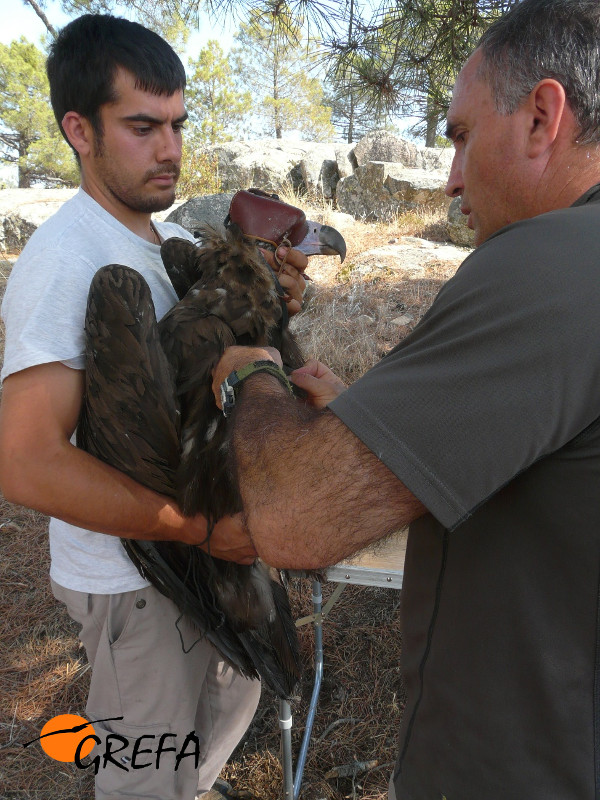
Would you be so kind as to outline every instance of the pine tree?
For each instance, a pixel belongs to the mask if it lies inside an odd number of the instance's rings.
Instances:
[[[367,23],[358,16],[347,36],[332,35],[325,44],[330,56],[329,75],[352,75],[352,86],[363,102],[377,114],[391,113],[421,117],[415,132],[425,135],[426,144],[434,145],[440,122],[446,115],[454,82],[461,67],[476,45],[480,36],[493,20],[520,0],[397,0],[393,6],[386,0],[382,0],[381,6]]]
[[[282,139],[284,134],[298,133],[301,137],[316,140],[327,140],[333,137],[334,131],[331,121],[331,109],[323,104],[323,86],[319,79],[310,75],[316,68],[315,57],[302,42],[300,24],[294,22],[290,13],[277,5],[277,12],[264,8],[251,10],[249,22],[242,24],[235,37],[239,45],[233,52],[240,83],[250,91],[254,99],[254,113],[264,134]]]
[[[45,69],[45,55],[34,45],[23,38],[8,45],[0,44],[0,161],[16,165],[18,169],[18,186],[27,188],[36,183],[49,184],[76,185],[79,178],[78,170],[70,149],[59,132],[49,101],[49,90]]]
[[[241,92],[237,90],[230,63],[217,40],[210,40],[200,52],[197,59],[188,61],[188,81],[186,91],[186,105],[189,115],[189,128],[190,138],[203,143],[214,144],[220,141],[230,140],[239,134],[243,121],[251,107],[251,97],[249,92]]]

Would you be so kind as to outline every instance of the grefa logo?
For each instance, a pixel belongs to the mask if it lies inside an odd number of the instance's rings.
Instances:
[[[196,770],[200,760],[200,744],[194,730],[187,734],[180,747],[176,747],[177,734],[169,732],[160,735],[148,734],[132,740],[118,733],[108,733],[103,741],[94,731],[93,723],[78,715],[70,714],[63,714],[51,718],[43,727],[39,737],[24,744],[25,748],[39,741],[42,748],[47,755],[58,761],[74,763],[80,769],[93,769],[95,775],[100,769],[115,768],[126,771],[141,769],[153,766],[159,770],[164,753],[175,753],[173,770],[177,771],[182,760],[190,757],[194,758]],[[100,746],[93,757],[84,764],[83,759],[90,755],[96,745]],[[94,722],[102,722],[122,720],[123,716],[97,720]]]

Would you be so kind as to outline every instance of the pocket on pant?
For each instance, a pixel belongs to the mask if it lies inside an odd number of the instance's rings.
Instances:
[[[117,721],[106,722],[106,727],[101,723],[94,724],[96,734],[103,742],[97,746],[90,756],[100,758],[96,781],[96,800],[133,797],[148,800],[189,800],[194,797],[197,780],[193,743],[185,749],[190,755],[181,759],[177,769],[177,756],[184,744],[184,740],[172,733],[167,725],[129,726]]]
[[[106,620],[109,642],[111,647],[115,647],[119,645],[120,641],[126,637],[136,605],[139,600],[137,591],[126,592],[110,595],[108,601],[108,607]]]

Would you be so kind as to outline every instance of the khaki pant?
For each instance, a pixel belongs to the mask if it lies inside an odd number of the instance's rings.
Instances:
[[[93,724],[95,734],[102,740],[89,757],[100,756],[96,778],[96,800],[135,798],[139,800],[194,800],[196,793],[208,791],[251,721],[260,697],[260,681],[243,679],[225,663],[213,646],[199,636],[193,625],[180,615],[176,606],[153,587],[114,595],[94,595],[66,589],[52,582],[52,588],[56,598],[65,604],[71,617],[81,625],[80,637],[93,670],[86,712],[89,721],[123,716],[123,719]],[[196,739],[187,737],[194,732],[199,742],[199,764],[195,765]],[[112,753],[103,765],[110,733]],[[157,765],[157,749],[162,751]],[[182,748],[185,756],[177,760]]]

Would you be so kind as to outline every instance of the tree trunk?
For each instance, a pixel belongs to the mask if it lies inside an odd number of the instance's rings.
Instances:
[[[350,103],[348,129],[348,143],[353,143],[354,111],[354,94],[351,88],[350,93]],[[352,43],[353,33],[354,11],[354,0],[350,0],[348,36],[348,44]]]
[[[436,147],[437,130],[440,119],[439,109],[430,93],[429,92],[427,97],[426,120],[426,137],[425,146],[430,147]]]
[[[42,21],[49,32],[56,39],[57,33],[54,27],[52,26],[43,10],[35,0],[24,0],[24,2],[28,3]]]
[[[19,158],[17,162],[18,170],[18,188],[31,188],[31,176],[29,170],[23,168],[22,164],[25,163],[25,157],[27,153],[27,150],[31,142],[27,140],[21,135],[19,135],[18,148]]]
[[[279,98],[278,83],[278,67],[276,58],[273,63],[273,90],[274,110],[274,126],[276,139],[282,139],[282,132],[281,109],[277,102]]]
[[[430,147],[435,147],[436,145],[438,119],[437,115],[433,117],[428,117],[427,122],[426,135],[425,146]]]
[[[354,97],[352,91],[350,93],[350,103],[348,127],[348,134],[347,139],[348,143],[352,143],[353,141],[354,112]]]

